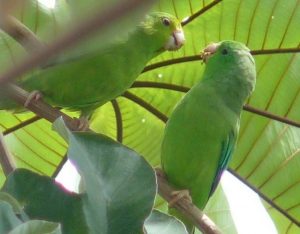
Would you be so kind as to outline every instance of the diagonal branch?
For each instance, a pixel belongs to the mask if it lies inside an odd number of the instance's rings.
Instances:
[[[41,100],[36,100],[38,101],[34,101],[30,102],[27,108],[38,115],[39,117],[44,118],[49,121],[53,122],[58,118],[59,118],[61,115],[68,124],[68,127],[72,130],[79,130],[78,127],[78,120],[74,119],[63,113],[59,110],[52,107],[43,101]],[[24,105],[26,101],[29,97],[29,93],[17,86],[13,84],[7,84],[6,87],[5,91],[8,96],[21,105],[24,106]]]
[[[227,170],[234,176],[247,186],[257,194],[266,202],[271,205],[271,206],[277,210],[293,223],[300,227],[300,222],[279,206],[264,194],[258,189],[256,188],[247,181],[235,171],[233,169],[229,168]]]
[[[122,96],[136,103],[151,113],[159,119],[165,123],[166,123],[168,119],[169,118],[157,109],[139,97],[127,91],[126,92],[122,94]]]
[[[191,22],[195,19],[203,14],[219,3],[223,0],[216,0],[207,5],[202,8],[202,9],[190,16],[186,19],[184,19],[181,23],[182,26],[184,26]]]
[[[12,16],[4,14],[0,14],[0,28],[9,35],[22,45],[27,51],[28,52],[34,52],[45,47],[45,46],[33,32],[23,24],[15,18]]]
[[[16,167],[12,156],[8,150],[5,144],[4,138],[2,134],[0,132],[0,165],[1,165],[5,175],[7,176],[10,173],[14,170],[15,170]]]
[[[182,199],[173,205],[178,210],[186,217],[195,224],[196,227],[204,233],[207,234],[221,234],[221,232],[211,219],[203,213],[203,212],[190,202],[184,199]],[[157,177],[158,188],[158,192],[165,200],[169,202],[174,198],[172,194],[175,190],[169,185],[161,169],[155,169]]]
[[[300,128],[300,123],[292,120],[285,117],[282,117],[266,111],[255,108],[249,105],[244,105],[243,109],[248,112],[253,113],[257,115],[259,115],[267,118],[281,122],[292,126]]]
[[[154,63],[147,66],[146,66],[142,72],[142,73],[150,71],[158,68],[163,67],[180,63],[190,62],[193,61],[197,61],[202,60],[202,55],[200,54],[198,55],[186,56],[178,58],[167,60],[160,62]]]
[[[41,119],[41,117],[37,116],[35,116],[18,124],[12,127],[7,129],[2,133],[4,136],[16,131],[37,121]]]

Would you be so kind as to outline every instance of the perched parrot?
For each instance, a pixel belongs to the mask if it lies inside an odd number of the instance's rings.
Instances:
[[[185,40],[183,31],[180,23],[177,18],[169,14],[161,12],[155,12],[146,16],[144,21],[139,24],[124,40],[120,40],[101,50],[74,58],[63,60],[58,63],[37,71],[17,81],[17,84],[34,95],[30,98],[36,99],[42,96],[48,103],[54,106],[80,111],[83,116],[89,115],[98,107],[120,95],[130,87],[148,62],[154,57],[167,50],[177,50],[183,45]],[[14,102],[6,97],[1,96],[0,99],[0,109],[5,109],[17,111],[24,109]]]
[[[203,55],[206,66],[202,79],[192,88],[176,106],[166,125],[162,146],[161,157],[162,169],[168,180],[178,191],[174,195],[175,200],[183,197],[187,199],[186,192],[188,191],[190,197],[195,205],[202,210],[215,190],[221,177],[222,173],[227,167],[235,147],[239,129],[241,111],[244,103],[254,89],[256,80],[256,75],[255,62],[248,48],[244,45],[238,42],[232,41],[221,41],[223,42],[210,44],[204,51]],[[193,226],[177,213],[174,209],[170,208],[170,212],[177,216],[185,222],[188,230],[192,232]]]

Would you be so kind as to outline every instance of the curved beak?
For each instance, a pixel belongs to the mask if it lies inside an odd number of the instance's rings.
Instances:
[[[203,50],[201,55],[202,55],[203,62],[206,63],[209,58],[210,57],[215,53],[220,45],[220,43],[212,43],[210,44]]]
[[[170,35],[169,39],[165,45],[164,48],[169,51],[172,51],[180,49],[184,44],[185,42],[185,38],[183,30],[179,29],[181,30],[176,29],[178,30],[173,31],[172,35]]]

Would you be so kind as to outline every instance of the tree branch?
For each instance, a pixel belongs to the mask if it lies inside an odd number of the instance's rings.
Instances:
[[[190,16],[186,19],[181,22],[181,25],[184,26],[200,16],[222,1],[223,0],[216,0],[207,5],[202,8],[202,9],[195,13]]]
[[[200,230],[205,234],[221,234],[221,231],[219,229],[212,220],[193,204],[187,201],[187,200],[182,199],[173,205],[179,211],[186,217]],[[155,169],[157,177],[158,188],[158,192],[166,201],[170,202],[173,197],[171,192],[176,191],[170,186],[165,178],[161,169]]]
[[[15,18],[12,16],[5,14],[0,14],[0,28],[9,35],[13,38],[20,44],[29,52],[31,53],[45,47],[45,46],[33,32],[23,24]]]
[[[14,170],[15,170],[16,167],[12,156],[8,150],[5,144],[4,138],[2,134],[0,132],[0,163],[4,172],[4,173],[6,176]]]
[[[61,116],[62,116],[65,121],[70,129],[74,131],[77,130],[78,132],[78,120],[75,119],[65,114],[59,110],[54,108],[43,101],[41,100],[36,100],[38,101],[34,101],[30,102],[27,108],[38,115],[38,116],[47,120],[51,122],[55,122],[54,121]],[[29,93],[17,86],[13,84],[7,84],[5,90],[6,94],[11,98],[18,103],[23,106],[28,98],[29,97]]]

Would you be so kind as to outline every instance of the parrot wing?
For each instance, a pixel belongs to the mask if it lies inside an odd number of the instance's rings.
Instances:
[[[213,184],[212,184],[210,192],[209,197],[213,194],[217,187],[221,178],[222,174],[227,168],[229,162],[231,158],[233,151],[234,150],[237,137],[237,135],[235,131],[233,129],[228,135],[225,141],[222,142],[222,148],[220,160],[218,166],[214,180]]]

